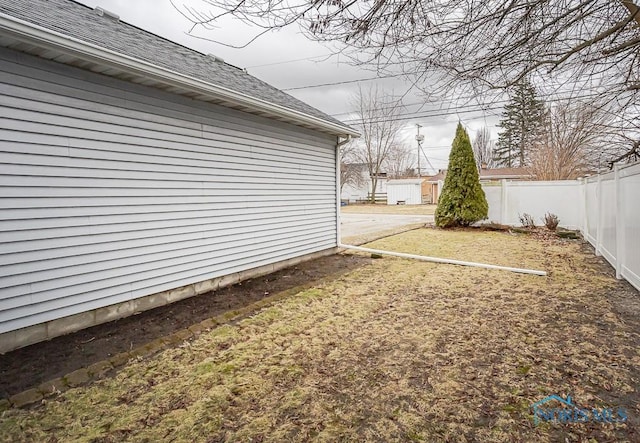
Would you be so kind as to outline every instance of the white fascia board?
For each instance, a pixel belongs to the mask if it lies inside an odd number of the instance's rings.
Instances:
[[[350,135],[358,138],[359,133],[348,127],[332,123],[319,118],[259,99],[247,95],[236,91],[157,66],[151,63],[134,58],[33,24],[0,12],[0,30],[19,40],[36,46],[59,51],[86,60],[116,68],[128,72],[147,77],[207,95],[258,111],[285,118],[329,132],[334,135],[345,137]]]

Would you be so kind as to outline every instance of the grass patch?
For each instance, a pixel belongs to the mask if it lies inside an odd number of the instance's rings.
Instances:
[[[341,213],[368,214],[387,214],[410,215],[433,215],[437,206],[435,205],[397,205],[375,204],[352,204],[354,205],[342,206],[341,209]]]
[[[0,419],[0,441],[156,441],[475,441],[492,442],[515,441],[633,441],[639,434],[637,419],[621,425],[534,426],[529,405],[549,394],[569,394],[583,405],[627,406],[630,417],[638,417],[637,368],[640,364],[640,336],[614,313],[608,296],[621,284],[598,269],[577,243],[497,232],[448,231],[420,229],[370,243],[369,247],[547,270],[547,277],[429,263],[385,257],[348,274],[278,302],[237,323],[216,328],[194,340],[149,359],[130,363],[113,378],[69,391],[35,410],[6,410]]]

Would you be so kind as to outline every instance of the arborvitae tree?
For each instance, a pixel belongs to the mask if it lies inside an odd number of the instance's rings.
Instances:
[[[543,101],[538,99],[536,91],[532,84],[526,79],[516,85],[509,103],[505,107],[502,115],[502,119],[498,126],[502,128],[494,152],[494,159],[498,165],[508,167],[520,167],[528,165],[528,152],[541,131],[544,119],[545,106]]]
[[[456,134],[450,154],[448,168],[443,187],[435,214],[436,226],[445,228],[459,226],[467,226],[488,216],[488,205],[485,194],[479,182],[479,175],[469,137],[463,126],[459,123],[456,130]]]

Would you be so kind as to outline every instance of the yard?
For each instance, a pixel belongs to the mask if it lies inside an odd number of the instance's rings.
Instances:
[[[341,207],[341,213],[358,214],[385,214],[408,215],[434,215],[437,205],[397,205],[375,204],[353,204]]]
[[[112,377],[61,394],[32,409],[5,411],[0,419],[0,441],[328,441],[592,441],[640,441],[639,377],[640,373],[640,299],[634,289],[612,277],[612,271],[580,243],[541,236],[504,233],[418,229],[369,243],[370,247],[549,271],[546,277],[387,258],[377,260],[274,303],[244,319],[220,327],[148,359],[132,361]],[[580,407],[622,407],[628,412],[626,423],[534,424],[530,405],[550,394],[570,395]]]

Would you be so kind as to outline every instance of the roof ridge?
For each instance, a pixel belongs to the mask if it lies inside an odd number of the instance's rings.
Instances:
[[[0,0],[0,18],[3,24],[2,30],[37,45],[55,43],[63,52],[80,49],[81,57],[88,57],[95,63],[96,55],[100,63],[110,64],[114,62],[134,71],[139,75],[160,76],[160,82],[167,81],[179,89],[185,87],[200,95],[204,89],[206,95],[211,93],[220,97],[218,102],[260,115],[265,112],[273,118],[286,121],[310,128],[321,127],[324,132],[357,135],[357,131],[313,106],[250,74],[244,69],[169,39],[122,20],[108,20],[95,13],[95,9],[76,0]],[[40,56],[32,47],[23,50]],[[122,74],[116,71],[113,75],[117,77]],[[67,61],[60,62],[73,64]]]
[[[201,56],[206,57],[210,57],[212,54],[208,54],[165,37],[161,35],[140,27],[134,24],[122,19],[122,16],[118,15],[120,19],[116,21],[118,22],[131,27],[162,40],[177,46],[181,47]],[[93,8],[77,0],[67,0],[74,3],[91,11],[95,11],[97,7],[103,8],[101,6],[97,6]],[[248,74],[244,69],[236,65],[227,62],[226,59],[219,58],[216,56],[219,62],[223,63],[231,67],[235,68]],[[111,12],[115,13],[115,11],[107,11]]]

